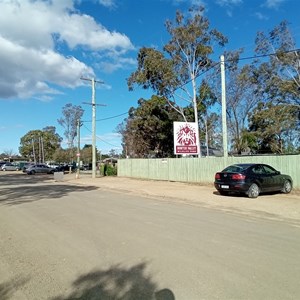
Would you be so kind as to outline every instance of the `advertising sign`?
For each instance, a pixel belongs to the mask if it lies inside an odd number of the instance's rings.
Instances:
[[[179,155],[195,155],[199,154],[199,142],[198,127],[196,123],[192,122],[175,122],[173,123],[174,133],[174,154]]]

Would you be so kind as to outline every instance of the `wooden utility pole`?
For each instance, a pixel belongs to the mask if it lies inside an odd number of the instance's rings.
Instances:
[[[92,105],[92,178],[96,178],[96,104],[95,87],[95,83],[99,83],[103,84],[105,82],[101,81],[98,81],[93,78],[92,79],[84,78],[80,78],[83,80],[90,81],[92,85],[92,102],[90,103],[85,102],[83,103]],[[98,104],[101,106],[106,106],[104,105]]]

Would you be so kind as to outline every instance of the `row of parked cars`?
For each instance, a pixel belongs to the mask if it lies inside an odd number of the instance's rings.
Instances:
[[[29,162],[25,163],[14,163],[8,162],[2,161],[4,162],[0,162],[0,170],[3,171],[17,171],[21,170],[29,175],[32,175],[37,173],[52,174],[55,172],[63,172],[74,171],[75,167],[72,165],[65,164],[61,165],[49,165],[41,163],[37,164]]]
[[[39,163],[41,164],[35,164],[29,163],[24,165],[22,170],[23,172],[28,174],[29,175],[33,175],[37,173],[52,174],[53,174],[56,172],[69,172],[69,171],[73,172],[75,169],[76,168],[72,165],[63,164],[65,165],[48,166],[50,165]]]

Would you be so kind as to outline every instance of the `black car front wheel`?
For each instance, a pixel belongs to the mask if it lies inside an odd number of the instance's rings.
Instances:
[[[292,190],[292,185],[290,181],[289,180],[285,180],[283,185],[282,192],[286,194],[291,192]]]
[[[248,197],[251,198],[257,198],[260,192],[259,186],[257,184],[253,183],[249,188],[249,190],[247,192]]]

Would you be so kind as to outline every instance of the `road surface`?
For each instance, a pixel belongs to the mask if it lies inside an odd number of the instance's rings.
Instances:
[[[98,189],[93,186],[76,185],[65,182],[55,182],[48,176],[19,176],[9,175],[10,179],[0,176],[0,299],[60,300],[65,299],[162,299],[166,300],[181,299],[193,300],[206,299],[298,299],[300,294],[300,230],[298,226],[279,220],[269,220],[251,216],[239,215],[184,203],[119,193]]]

